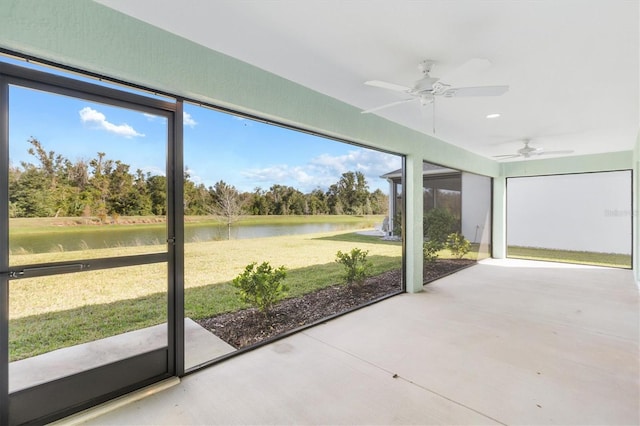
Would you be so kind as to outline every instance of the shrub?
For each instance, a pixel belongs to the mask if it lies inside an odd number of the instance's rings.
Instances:
[[[283,265],[274,270],[268,262],[264,262],[256,268],[256,261],[246,266],[243,273],[233,279],[232,285],[238,289],[240,300],[244,303],[248,303],[257,308],[266,315],[273,306],[284,297],[289,289],[287,285],[282,282],[286,277],[286,269]]]
[[[363,251],[357,248],[353,248],[350,253],[343,253],[339,250],[336,255],[336,262],[344,265],[346,271],[343,277],[346,283],[349,285],[353,284],[362,285],[369,275],[369,272],[373,264],[367,259],[368,251]]]
[[[400,213],[396,213],[393,218],[393,227],[392,232],[393,236],[400,237],[402,236],[402,214]]]
[[[450,251],[453,256],[460,259],[470,251],[471,247],[470,242],[462,234],[458,233],[450,233],[447,238],[446,246]]]
[[[438,257],[438,252],[442,247],[441,243],[434,241],[430,240],[423,243],[423,253],[424,259],[427,264],[434,264]]]
[[[435,243],[439,243],[441,250],[445,245],[449,234],[456,231],[457,219],[447,210],[440,208],[435,208],[428,211],[424,216],[424,235],[426,239]]]

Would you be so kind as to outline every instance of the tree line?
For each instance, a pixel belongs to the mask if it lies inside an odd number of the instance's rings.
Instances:
[[[139,170],[132,172],[129,165],[119,160],[107,159],[105,152],[98,152],[94,159],[72,161],[53,151],[47,151],[36,138],[31,137],[28,141],[30,145],[28,152],[35,159],[34,163],[23,161],[19,166],[9,165],[9,211],[11,217],[100,217],[103,221],[106,217],[164,215],[167,209],[166,188],[166,177]],[[186,215],[216,215],[228,217],[240,215],[253,215],[386,214],[388,198],[380,189],[370,192],[364,175],[360,171],[342,173],[338,181],[325,191],[318,188],[306,194],[293,187],[275,184],[268,189],[256,188],[251,192],[242,192],[224,181],[220,181],[209,187],[193,181],[188,173],[184,173],[184,211]]]

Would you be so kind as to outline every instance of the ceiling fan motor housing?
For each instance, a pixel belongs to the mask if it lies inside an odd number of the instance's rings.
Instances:
[[[412,93],[418,94],[424,92],[432,92],[434,84],[438,81],[438,78],[434,78],[428,76],[416,81],[412,90]]]
[[[516,151],[524,157],[527,158],[532,155],[534,155],[542,152],[542,148],[536,148],[529,146],[529,142],[526,142],[524,147]]]

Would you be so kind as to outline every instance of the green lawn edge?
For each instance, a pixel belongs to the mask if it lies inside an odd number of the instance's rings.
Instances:
[[[529,260],[535,260],[588,265],[621,268],[632,268],[632,260],[631,255],[612,253],[605,253],[551,249],[533,247],[511,246],[507,246],[507,257]]]

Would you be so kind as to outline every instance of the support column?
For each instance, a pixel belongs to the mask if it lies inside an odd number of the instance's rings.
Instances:
[[[632,248],[633,254],[633,267],[637,286],[640,291],[640,134],[639,132],[634,151],[633,183],[632,184],[633,189],[632,194],[633,203],[632,208],[632,216],[633,220],[632,224],[633,230],[633,244]]]
[[[397,185],[392,178],[387,179],[389,186],[388,209],[387,224],[386,235],[394,235],[394,219],[398,212],[396,211],[397,207]]]
[[[415,156],[411,155],[406,157],[405,172],[406,179],[404,191],[405,203],[405,224],[403,232],[403,238],[405,242],[406,282],[406,291],[410,293],[415,293],[423,291],[423,180],[423,160]]]
[[[493,218],[492,227],[492,257],[501,259],[506,257],[507,253],[506,232],[506,177],[495,177],[493,180],[493,209],[492,214]]]

